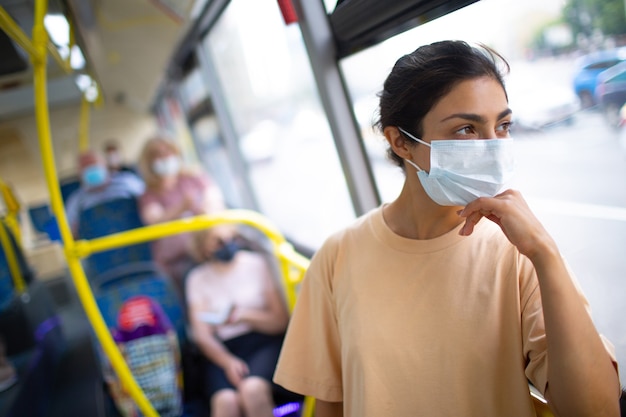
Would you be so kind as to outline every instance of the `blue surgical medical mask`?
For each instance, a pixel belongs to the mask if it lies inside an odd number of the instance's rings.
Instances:
[[[513,139],[509,138],[496,139],[458,140],[433,140],[430,144],[399,128],[401,132],[410,138],[431,148],[430,163],[430,172],[425,171],[412,161],[405,160],[417,169],[417,175],[424,189],[431,199],[441,206],[463,206],[480,197],[493,197],[503,191],[512,179],[514,175],[515,164],[513,148]]]
[[[82,181],[84,185],[88,188],[92,188],[100,186],[106,183],[108,179],[108,171],[106,167],[99,165],[92,165],[85,168],[82,172]]]

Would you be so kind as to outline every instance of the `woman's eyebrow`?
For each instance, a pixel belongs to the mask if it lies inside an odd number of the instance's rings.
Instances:
[[[443,122],[455,118],[459,118],[479,123],[485,123],[486,119],[482,116],[477,114],[469,113],[456,113],[448,116],[441,120]],[[497,120],[499,120],[507,116],[512,113],[511,109],[507,107],[507,109],[498,114]]]

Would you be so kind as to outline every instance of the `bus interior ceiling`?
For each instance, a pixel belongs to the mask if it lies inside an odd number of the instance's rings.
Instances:
[[[135,138],[145,137],[155,129],[156,125],[150,109],[167,63],[189,20],[189,0],[175,2],[176,10],[167,10],[156,1],[127,2],[122,0],[95,1],[53,0],[49,2],[49,14],[65,14],[74,24],[76,42],[84,56],[84,68],[67,75],[52,58],[48,56],[48,94],[51,130],[57,168],[60,177],[72,175],[75,171],[82,92],[75,81],[77,75],[83,73],[93,77],[99,84],[105,104],[90,114],[89,141],[97,149],[103,141],[110,138],[127,139],[122,149],[130,156],[136,156],[141,145]],[[40,157],[34,113],[32,66],[27,55],[2,32],[0,36],[2,59],[0,79],[0,176],[13,184],[25,204],[39,203],[47,194]],[[1,0],[0,4],[22,29],[27,36],[31,36],[34,14],[32,0]]]

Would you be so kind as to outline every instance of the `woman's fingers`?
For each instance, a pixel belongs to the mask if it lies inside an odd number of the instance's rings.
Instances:
[[[464,236],[470,235],[481,218],[485,217],[497,224],[512,244],[516,246],[521,253],[529,255],[537,251],[541,244],[549,244],[551,240],[548,234],[529,207],[519,191],[508,190],[492,198],[485,197],[474,200],[458,213],[467,220],[459,233]]]

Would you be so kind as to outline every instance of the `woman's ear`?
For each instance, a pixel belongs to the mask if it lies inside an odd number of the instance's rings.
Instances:
[[[407,141],[396,126],[388,126],[384,128],[383,133],[392,150],[400,157],[404,159],[412,159],[412,155],[410,146],[408,145]]]

